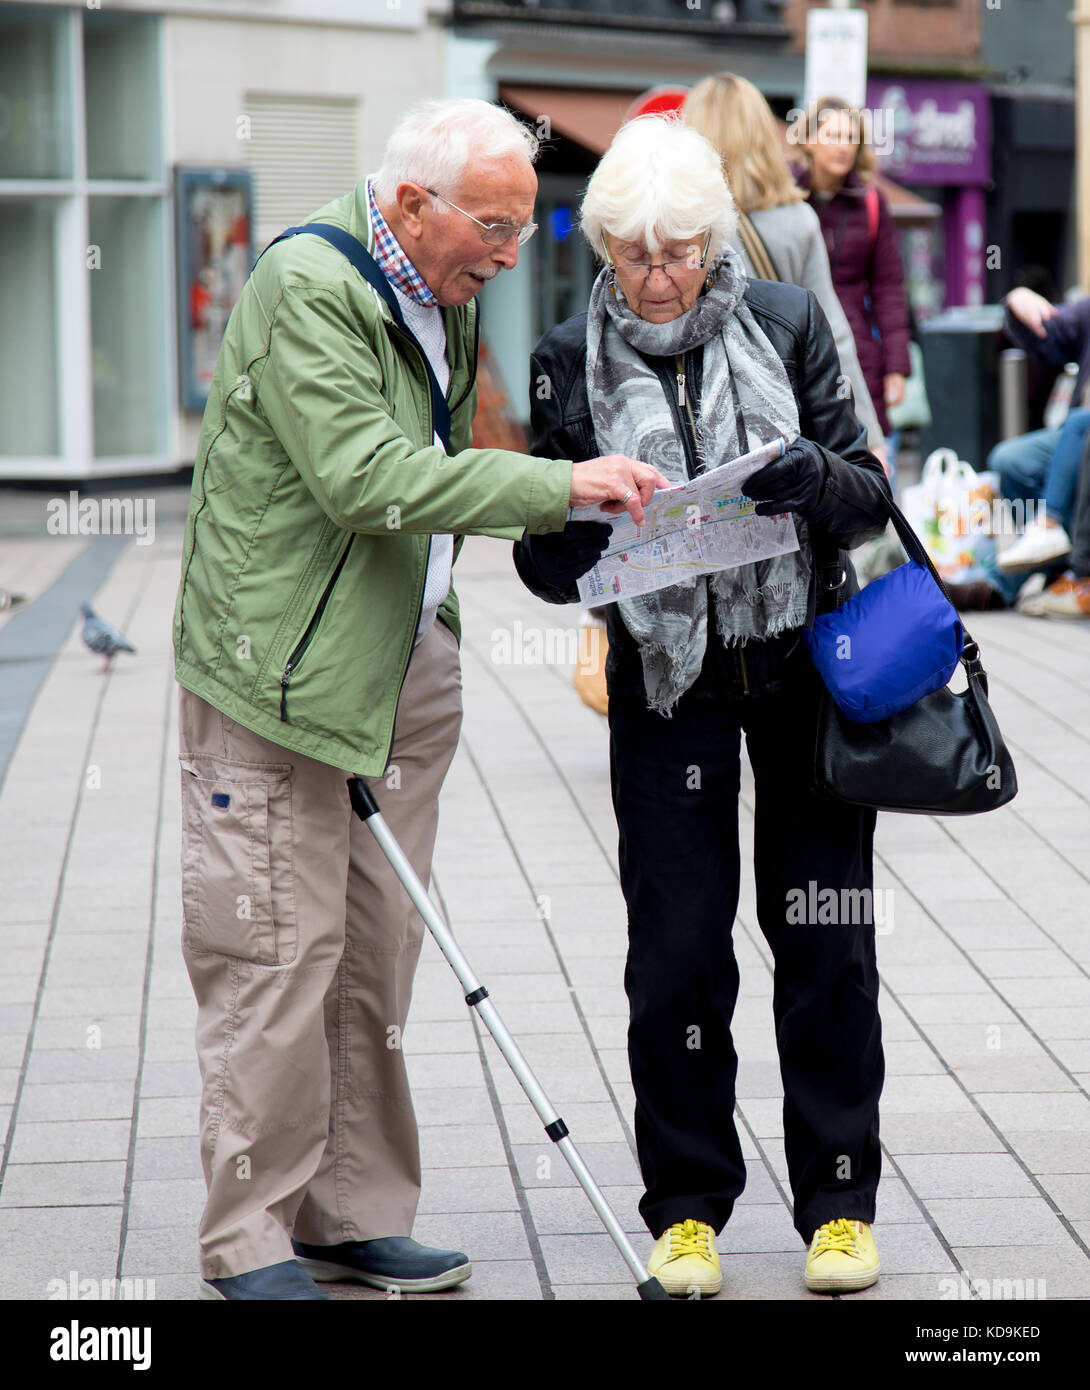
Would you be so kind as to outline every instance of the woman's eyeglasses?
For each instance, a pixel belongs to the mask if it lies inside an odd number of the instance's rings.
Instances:
[[[627,282],[639,282],[647,278],[654,269],[661,268],[669,278],[678,279],[687,272],[704,268],[710,246],[711,234],[709,231],[705,241],[703,251],[698,260],[695,255],[696,248],[692,247],[684,259],[654,263],[634,263],[614,262],[606,245],[604,235],[602,239],[606,260],[618,278]]]
[[[502,222],[486,224],[459,207],[435,190],[428,187],[427,192],[461,213],[482,228],[481,238],[484,243],[493,246],[502,246],[513,237],[517,237],[519,247],[525,245],[537,229],[538,224],[531,222],[519,225]]]

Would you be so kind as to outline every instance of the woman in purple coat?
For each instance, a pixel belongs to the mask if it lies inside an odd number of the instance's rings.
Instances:
[[[862,136],[860,113],[839,98],[829,97],[812,104],[799,131],[803,141],[798,146],[806,161],[794,168],[797,184],[808,192],[809,201],[819,217],[829,257],[835,291],[853,331],[860,364],[883,431],[888,436],[891,428],[884,407],[898,404],[903,397],[905,377],[910,373],[908,318],[901,259],[891,214],[885,199],[874,182],[878,162]]]

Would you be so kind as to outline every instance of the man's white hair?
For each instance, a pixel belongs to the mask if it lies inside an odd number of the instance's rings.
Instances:
[[[648,251],[656,254],[664,242],[689,240],[710,233],[709,261],[721,252],[736,235],[737,215],[734,200],[724,178],[719,154],[702,134],[675,118],[648,114],[622,125],[589,181],[581,209],[581,230],[596,254],[604,261],[603,232],[627,242],[642,244]]]
[[[479,99],[428,100],[412,108],[399,122],[387,141],[382,165],[374,179],[374,191],[380,201],[393,202],[398,185],[407,181],[435,189],[445,195],[455,194],[469,159],[486,161],[520,153],[532,164],[537,158],[540,142],[534,130],[500,107]]]

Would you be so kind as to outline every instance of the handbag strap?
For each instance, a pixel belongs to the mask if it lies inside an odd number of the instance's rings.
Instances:
[[[362,277],[382,296],[400,330],[419,351],[425,367],[431,395],[434,427],[445,449],[449,451],[451,424],[450,409],[425,350],[406,323],[396,296],[377,263],[362,243],[341,227],[323,222],[312,222],[287,229],[265,247],[262,254],[278,242],[301,233],[311,233],[319,236],[331,244],[347,258]]]
[[[754,269],[754,278],[775,281],[779,281],[780,277],[764,242],[748,214],[739,211],[738,218],[738,233],[744,249]]]

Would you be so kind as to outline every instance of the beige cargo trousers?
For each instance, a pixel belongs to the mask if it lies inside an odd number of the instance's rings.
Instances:
[[[401,1046],[424,925],[366,825],[351,814],[345,780],[351,773],[294,753],[244,728],[192,693],[180,687],[179,736],[182,795],[183,954],[198,1004],[197,1049],[202,1078],[200,1145],[208,1196],[199,1229],[201,1272],[207,1279],[233,1276],[293,1258],[290,1237],[316,1245],[411,1234],[422,1180],[417,1129]],[[437,797],[458,742],[462,711],[458,641],[438,619],[414,649],[398,707],[390,766],[385,777],[369,779],[386,820],[421,879],[428,883],[438,817]]]

